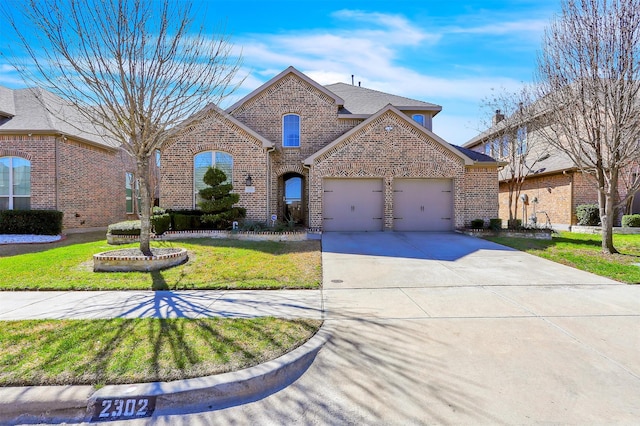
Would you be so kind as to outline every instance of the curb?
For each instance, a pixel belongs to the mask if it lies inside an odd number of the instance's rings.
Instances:
[[[287,387],[302,375],[309,367],[324,344],[331,338],[332,333],[326,321],[314,336],[298,348],[271,361],[238,371],[216,375],[170,382],[158,382],[124,385],[110,385],[96,391],[92,386],[45,386],[0,388],[0,423],[9,425],[26,424],[76,422],[97,422],[149,417],[153,415],[200,412],[220,409],[256,401]]]

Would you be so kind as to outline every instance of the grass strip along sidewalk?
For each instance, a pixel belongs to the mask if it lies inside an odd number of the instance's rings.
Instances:
[[[301,345],[314,335],[320,325],[320,321],[303,319],[287,320],[272,318],[235,319],[207,318],[203,319],[141,319],[5,321],[0,325],[0,386],[55,385],[84,384],[96,385],[178,380],[234,371],[277,358]]]
[[[9,386],[89,384],[97,387],[101,385],[175,380],[234,371],[274,359],[304,344],[320,327],[321,321],[305,319],[289,320],[265,317],[249,319],[207,318],[199,319],[158,319],[52,320],[0,321],[0,386]],[[187,248],[190,260],[182,265],[154,273],[93,273],[92,268],[92,254],[114,249],[106,243],[103,232],[92,235],[72,235],[59,243],[0,246],[0,290],[111,290],[254,289],[319,288],[321,281],[321,258],[319,241],[288,242],[257,242],[230,240],[193,239],[168,243],[154,242],[152,246],[177,246]],[[138,246],[131,243],[117,248]]]
[[[606,255],[601,252],[601,239],[600,235],[583,234],[567,232],[562,232],[553,236],[552,240],[542,240],[500,237],[487,237],[486,239],[506,246],[582,270],[625,283],[634,284],[640,284],[640,235],[630,235],[614,234],[614,245],[621,254]]]

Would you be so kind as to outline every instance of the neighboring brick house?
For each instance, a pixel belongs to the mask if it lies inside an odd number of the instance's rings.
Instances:
[[[596,188],[590,177],[580,171],[566,154],[546,143],[538,131],[527,131],[527,127],[523,126],[524,131],[521,142],[529,146],[528,162],[532,165],[524,181],[521,192],[522,197],[515,200],[518,204],[518,218],[529,224],[533,215],[538,225],[545,225],[548,221],[555,230],[569,230],[571,226],[577,224],[576,207],[585,204],[598,204]],[[490,155],[501,160],[502,154],[499,141],[504,131],[499,126],[500,117],[499,112],[494,119],[492,127],[464,144],[463,147]],[[507,182],[511,177],[502,169],[499,174],[499,216],[505,224],[509,216],[509,188]],[[636,195],[631,201],[627,212],[621,211],[613,224],[619,226],[622,213],[640,213],[640,196]],[[621,180],[618,193],[623,197],[627,194]],[[625,171],[633,175],[633,170]]]
[[[0,87],[0,209],[54,209],[64,212],[63,226],[66,230],[82,228],[104,227],[125,218],[125,175],[124,158],[117,144],[97,135],[91,126],[84,122],[76,110],[51,93],[41,89],[20,89],[16,90]]]
[[[205,168],[214,165],[225,170],[240,198],[239,205],[247,208],[247,219],[264,222],[276,215],[278,220],[291,219],[312,229],[362,231],[398,230],[441,231],[468,226],[471,220],[479,218],[487,220],[498,216],[498,163],[489,156],[449,144],[432,132],[432,119],[441,110],[440,106],[342,83],[322,86],[291,66],[224,111],[211,105],[184,123],[176,132],[176,136],[161,148],[160,207],[177,209],[196,208],[196,197]]]

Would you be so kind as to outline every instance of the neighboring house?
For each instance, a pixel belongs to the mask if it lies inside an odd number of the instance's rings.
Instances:
[[[73,107],[51,93],[41,89],[20,89],[16,90],[0,87],[0,210],[11,209],[54,209],[64,212],[63,225],[64,229],[103,227],[126,218],[126,178],[124,158],[117,144],[99,135],[91,125],[85,122]]]
[[[392,230],[445,231],[468,226],[473,219],[490,219],[498,216],[498,163],[489,156],[449,144],[432,132],[432,118],[442,110],[440,106],[347,84],[320,85],[293,67],[290,67],[224,111],[214,106],[209,106],[182,124],[174,137],[161,148],[160,207],[176,209],[196,209],[198,190],[203,186],[202,177],[208,166],[222,167],[240,198],[239,205],[246,208],[248,220],[267,222],[275,215],[278,220],[291,219],[314,230],[335,231],[371,231]]]
[[[526,162],[532,166],[522,175],[526,175],[520,196],[516,201],[518,205],[518,218],[525,223],[531,223],[531,218],[535,217],[538,225],[550,224],[554,229],[567,230],[573,225],[577,225],[576,207],[585,204],[598,204],[597,191],[590,177],[579,170],[567,155],[556,148],[551,147],[536,130],[531,130],[531,126],[523,126],[518,129],[517,138],[529,148]],[[504,153],[503,146],[500,141],[503,130],[499,127],[502,118],[498,112],[494,118],[492,127],[462,145],[466,148],[490,155],[499,160],[503,159]],[[499,172],[499,216],[505,224],[509,216],[509,190],[507,182],[510,178],[506,167]],[[625,212],[621,210],[614,225],[619,226],[621,214],[640,213],[640,195],[636,195],[629,205],[629,211]],[[618,193],[622,196],[627,194],[621,180]]]

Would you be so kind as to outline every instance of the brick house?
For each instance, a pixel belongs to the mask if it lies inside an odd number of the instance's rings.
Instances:
[[[125,159],[116,143],[99,136],[93,127],[83,121],[75,109],[51,93],[41,89],[20,89],[16,90],[0,87],[0,209],[54,209],[64,212],[63,225],[65,229],[104,227],[125,218],[125,188],[126,184]]]
[[[183,123],[172,139],[161,148],[160,206],[179,210],[195,208],[203,174],[210,165],[224,169],[240,198],[239,205],[246,208],[248,220],[266,222],[274,215],[279,219],[292,219],[308,228],[327,231],[370,231],[395,230],[440,231],[464,227],[477,217],[486,220],[498,216],[498,163],[490,157],[478,152],[449,144],[432,132],[432,120],[441,110],[440,106],[343,83],[322,86],[291,66],[224,111],[214,106],[209,106]]]
[[[523,130],[521,142],[530,147],[528,163],[533,164],[524,180],[520,197],[514,201],[518,204],[518,218],[525,223],[530,222],[532,216],[536,216],[536,222],[543,225],[549,222],[555,230],[569,230],[572,226],[577,224],[576,207],[585,204],[598,204],[597,190],[589,176],[581,172],[567,155],[547,143],[534,126],[520,126],[519,130]],[[499,123],[501,118],[499,112],[494,118],[492,127],[486,131],[466,142],[463,147],[489,155],[500,160],[504,155],[504,151],[501,147],[499,141],[504,132]],[[508,181],[510,177],[503,168],[499,174],[499,216],[505,224],[509,216],[509,192]],[[627,210],[621,209],[613,225],[619,226],[622,214],[640,213],[640,194],[630,200]],[[618,191],[621,197],[627,196],[625,187],[621,179]],[[635,180],[633,173],[639,170],[636,164],[635,170],[626,170],[631,180]]]

